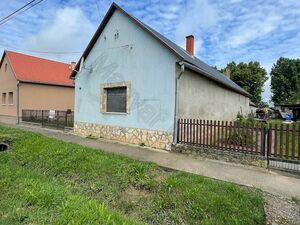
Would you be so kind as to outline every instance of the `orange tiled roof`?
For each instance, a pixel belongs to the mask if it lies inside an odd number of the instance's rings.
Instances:
[[[70,65],[65,63],[55,61],[37,57],[5,50],[4,56],[6,54],[13,70],[15,74],[17,80],[25,82],[29,82],[36,83],[57,85],[68,86],[74,86],[73,81],[69,77],[71,72]]]

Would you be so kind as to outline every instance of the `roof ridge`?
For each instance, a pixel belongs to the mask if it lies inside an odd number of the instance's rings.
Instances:
[[[55,60],[41,57],[27,54],[19,52],[8,50],[4,50],[4,52],[9,53],[22,55],[28,57],[36,58],[37,59],[49,61],[53,62],[58,63],[69,65],[72,63],[68,63]]]

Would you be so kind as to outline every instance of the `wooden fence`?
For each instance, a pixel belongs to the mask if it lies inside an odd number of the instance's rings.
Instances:
[[[71,111],[67,111],[47,110],[22,110],[22,121],[27,122],[38,123],[40,124],[44,127],[51,127],[59,129],[62,129],[66,127],[73,127],[74,123],[74,113]]]
[[[267,148],[268,156],[277,159],[296,160],[300,161],[300,129],[299,125],[293,124],[281,124],[279,125],[275,124],[270,124],[268,128],[268,135]]]
[[[294,160],[300,160],[300,137],[299,126],[295,125],[281,125],[279,128],[278,125],[269,125],[260,123],[250,124],[242,124],[237,122],[227,121],[197,120],[199,119],[179,119],[177,126],[177,143],[192,145],[229,151],[240,152],[250,154],[254,154],[281,159]]]

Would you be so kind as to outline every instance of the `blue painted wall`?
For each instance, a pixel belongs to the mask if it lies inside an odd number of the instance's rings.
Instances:
[[[160,43],[134,23],[122,13],[116,10],[84,63],[84,68],[76,77],[75,100],[75,122],[86,122],[134,128],[141,128],[153,130],[172,131],[174,123],[175,85],[175,70],[178,59]],[[125,115],[105,114],[100,112],[100,84],[119,82],[124,81],[131,81],[131,108],[129,114]],[[118,31],[119,37],[115,40],[115,35]]]

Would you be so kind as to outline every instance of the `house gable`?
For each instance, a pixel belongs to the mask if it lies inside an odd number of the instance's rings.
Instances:
[[[76,77],[75,100],[75,120],[79,122],[83,122],[112,125],[131,128],[137,128],[166,131],[171,132],[174,124],[175,84],[176,63],[179,59],[173,54],[158,41],[126,16],[122,11],[115,10],[93,46],[84,62],[83,67]],[[102,88],[106,84],[112,85],[121,82],[130,83],[130,110],[125,114],[118,114],[104,113],[101,109],[104,98],[101,96]]]
[[[3,55],[1,62],[0,71],[0,115],[11,116],[16,116],[17,112],[16,111],[16,100],[17,80],[15,76],[12,68],[8,58],[6,55]],[[13,93],[13,103],[9,105],[8,99],[11,92]],[[3,104],[2,99],[2,98],[4,94],[6,99],[5,104]]]
[[[163,45],[167,49],[178,58],[181,64],[183,64],[190,69],[196,72],[199,76],[204,76],[220,84],[225,87],[245,96],[249,97],[250,94],[234,82],[215,69],[203,62],[195,56],[189,54],[188,52],[153,29],[140,21],[136,18],[130,15],[116,4],[113,3],[105,16],[93,37],[84,52],[80,59],[80,62],[86,58],[89,54],[91,50],[96,42],[98,38],[102,33],[112,14],[117,10],[124,14],[125,16],[142,29]],[[76,63],[75,70],[73,70],[70,77],[73,78],[76,76],[77,72],[80,68],[80,63]]]

